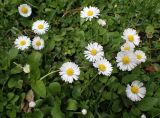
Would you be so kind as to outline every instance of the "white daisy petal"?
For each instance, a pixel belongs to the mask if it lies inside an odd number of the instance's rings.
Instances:
[[[59,74],[61,75],[62,80],[69,83],[73,83],[74,80],[78,80],[78,76],[80,75],[80,70],[78,66],[79,65],[74,64],[76,63],[71,62],[67,62],[65,63],[61,66]]]
[[[134,44],[128,43],[124,43],[121,47],[121,51],[133,51],[135,47]]]
[[[48,31],[49,27],[49,25],[46,21],[42,20],[37,20],[37,21],[33,23],[32,30],[33,30],[35,34],[41,35],[46,33]]]
[[[143,85],[143,83],[137,80],[136,80],[132,82],[130,87],[130,85],[127,85],[126,90],[126,94],[129,99],[135,102],[138,101],[139,101],[143,98],[144,98],[146,93],[146,89]]]
[[[95,42],[96,43],[92,43],[88,44],[89,45],[85,48],[88,49],[84,51],[84,52],[86,59],[90,61],[90,62],[94,62],[99,59],[102,58],[103,58],[104,55],[103,48],[102,46]]]
[[[15,41],[14,43],[16,48],[20,50],[23,50],[28,49],[31,43],[30,38],[29,38],[26,36],[19,36]]]
[[[91,22],[91,19],[95,17],[96,18],[98,18],[99,14],[100,16],[100,11],[97,7],[93,7],[89,6],[91,7],[84,7],[80,14],[81,18],[83,18],[87,20],[85,21],[90,20]]]
[[[136,50],[135,52],[137,63],[140,64],[141,62],[145,62],[147,58],[144,52],[140,50]]]
[[[120,70],[125,71],[130,71],[136,67],[137,66],[135,54],[131,51],[122,51],[118,53],[116,58],[117,66],[117,68],[118,66]]]
[[[93,63],[93,66],[96,68],[98,68],[99,74],[104,74],[102,75],[110,76],[112,72],[113,68],[112,70],[112,66],[110,62],[105,59],[100,59]]]
[[[32,42],[32,45],[35,50],[40,50],[44,48],[44,40],[37,36],[36,38],[35,36]]]
[[[23,4],[19,6],[18,9],[19,12],[21,16],[25,17],[29,17],[31,15],[32,11],[31,7],[30,6],[26,4]]]
[[[140,38],[137,33],[136,30],[132,29],[133,28],[129,28],[124,30],[122,38],[125,40],[126,40],[127,43],[130,43],[135,45],[139,45],[140,39]]]

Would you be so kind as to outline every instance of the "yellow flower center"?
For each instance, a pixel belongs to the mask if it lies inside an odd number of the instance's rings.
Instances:
[[[89,52],[91,52],[91,55],[96,55],[97,54],[97,50],[95,49],[93,49]]]
[[[124,56],[122,59],[123,64],[129,64],[130,62],[130,60],[128,56]]]
[[[139,88],[136,86],[132,86],[131,88],[131,92],[135,94],[137,94],[139,92]]]
[[[25,14],[28,13],[28,9],[26,7],[22,7],[21,10],[21,12]]]
[[[93,15],[93,11],[89,10],[87,13],[88,16],[92,16]]]
[[[131,43],[132,42],[134,41],[134,36],[132,35],[128,35],[128,39]]]
[[[125,49],[123,50],[129,51],[131,49],[129,48],[131,47],[127,46],[123,48]]]
[[[38,29],[43,29],[44,27],[44,25],[43,24],[39,24],[38,27]]]
[[[72,76],[74,74],[74,70],[71,68],[70,68],[66,70],[66,74],[69,76]]]
[[[106,66],[103,64],[99,64],[98,67],[100,71],[105,71],[106,70]]]
[[[142,55],[138,54],[136,55],[137,59],[142,59]]]
[[[37,46],[40,46],[41,44],[40,40],[39,42],[38,40],[36,43]]]
[[[24,46],[26,43],[26,41],[25,40],[21,40],[20,42],[20,46]]]

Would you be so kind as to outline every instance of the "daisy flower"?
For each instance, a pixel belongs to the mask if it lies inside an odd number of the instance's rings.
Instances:
[[[117,64],[118,62],[117,67],[119,67],[120,70],[125,71],[130,71],[136,67],[137,63],[136,64],[136,59],[135,55],[132,51],[128,51],[126,52],[122,51],[118,53],[116,59]]]
[[[140,39],[140,38],[137,33],[136,30],[132,29],[133,28],[129,28],[124,30],[122,38],[125,40],[127,41],[125,42],[131,43],[135,45],[139,45]]]
[[[104,74],[102,75],[110,76],[112,72],[113,68],[112,70],[112,66],[110,62],[105,59],[100,59],[93,63],[93,66],[96,68],[98,68],[99,74]]]
[[[36,38],[35,36],[32,42],[32,45],[35,50],[40,50],[44,48],[44,40],[37,36]]]
[[[128,84],[126,88],[126,93],[128,98],[131,100],[137,102],[135,101],[140,101],[141,99],[145,97],[146,91],[146,89],[143,85],[143,83],[137,80],[133,81],[131,85]]]
[[[30,6],[26,4],[23,4],[19,6],[18,9],[19,12],[21,16],[25,17],[29,17],[31,15],[32,11],[31,7]]]
[[[97,19],[99,20],[97,21],[99,25],[104,26],[106,25],[106,21],[101,19]]]
[[[18,50],[23,50],[28,49],[31,43],[30,38],[29,38],[26,36],[19,36],[15,41],[14,43],[16,48],[20,49]]]
[[[103,57],[104,56],[103,47],[96,42],[94,43],[87,44],[89,45],[85,48],[88,50],[84,51],[84,52],[86,59],[90,61],[91,62],[93,62]]]
[[[42,20],[37,20],[37,21],[33,23],[32,30],[33,30],[35,34],[41,35],[46,33],[48,31],[49,25],[46,21]]]
[[[129,43],[124,43],[121,47],[121,51],[134,51],[135,46],[133,44]]]
[[[65,63],[61,66],[59,74],[61,75],[62,80],[65,80],[63,81],[71,83],[75,80],[78,80],[78,76],[80,75],[80,70],[78,66],[79,65],[74,64],[76,63],[71,62],[67,62]]]
[[[87,20],[85,21],[90,20],[91,22],[91,19],[95,17],[96,18],[98,18],[99,14],[100,16],[100,11],[97,7],[93,7],[89,6],[91,7],[84,7],[83,10],[82,10],[80,15],[82,19],[83,18]]]
[[[141,62],[145,62],[147,57],[146,56],[144,52],[140,50],[136,50],[135,52],[137,63],[140,64]]]

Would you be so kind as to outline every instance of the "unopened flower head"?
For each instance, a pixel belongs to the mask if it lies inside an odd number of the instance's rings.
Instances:
[[[23,67],[23,71],[26,73],[30,73],[30,66],[31,65],[27,64]]]
[[[29,101],[29,106],[30,108],[34,108],[36,105],[37,104],[33,101],[31,101],[30,103]]]
[[[106,21],[102,19],[98,19],[98,21],[97,21],[99,25],[104,26],[106,26]]]
[[[86,109],[82,109],[81,111],[82,115],[86,115],[87,114],[87,110]]]

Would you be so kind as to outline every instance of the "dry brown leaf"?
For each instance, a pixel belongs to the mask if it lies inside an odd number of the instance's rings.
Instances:
[[[33,109],[29,107],[29,103],[32,101],[34,101],[34,94],[32,90],[29,90],[25,96],[23,99],[22,97],[21,108],[25,113],[31,112],[31,109]]]

